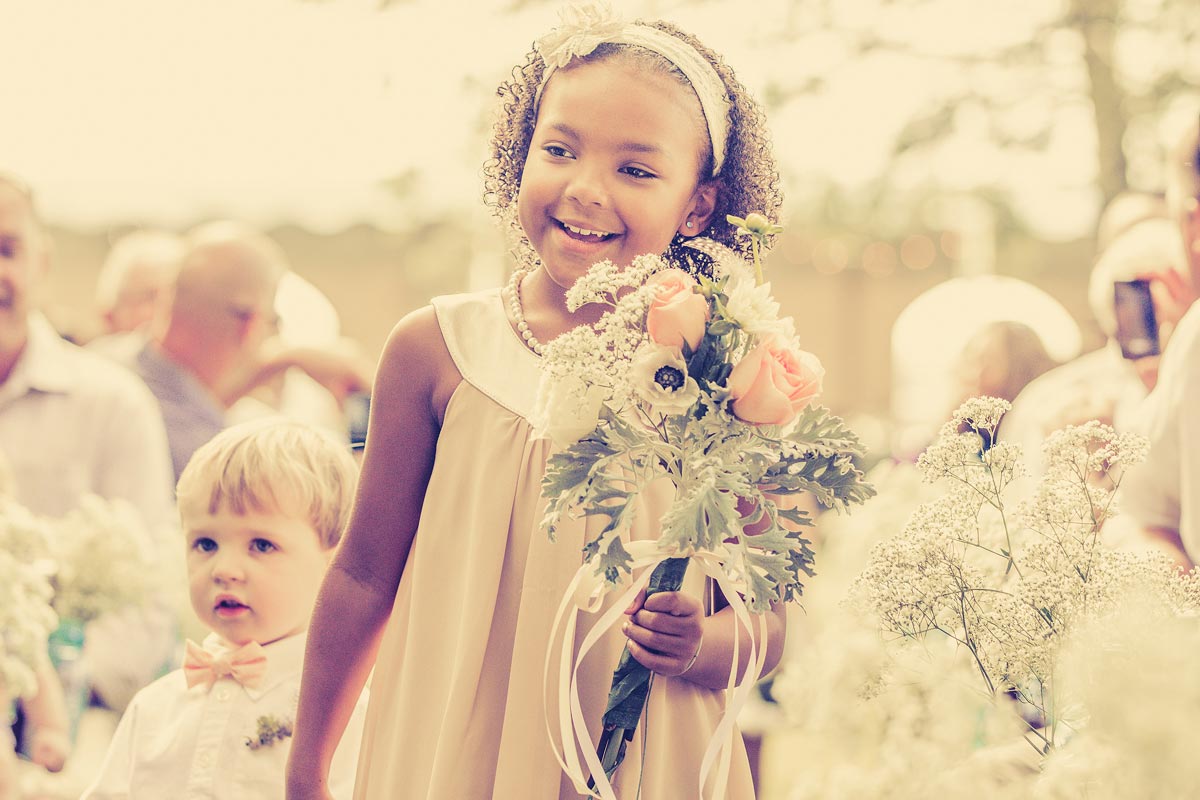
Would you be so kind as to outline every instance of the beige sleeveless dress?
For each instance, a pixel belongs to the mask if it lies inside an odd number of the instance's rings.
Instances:
[[[528,420],[539,376],[538,361],[508,324],[498,289],[435,299],[433,303],[446,345],[463,378],[449,402],[416,538],[377,658],[354,796],[360,800],[550,800],[579,797],[554,758],[546,728],[546,696],[542,674],[554,616],[564,591],[581,562],[584,524],[565,525],[553,543],[538,525],[544,510],[539,487],[551,443],[533,437]],[[641,799],[690,800],[699,797],[698,772],[705,748],[724,708],[723,693],[661,676],[654,682],[647,713],[614,780],[618,798],[633,800],[641,777]],[[583,706],[597,738],[611,676],[625,640],[616,628],[589,653],[581,670]],[[726,797],[735,800],[754,797],[747,759],[738,735]],[[642,504],[643,517],[634,525],[635,538],[654,534],[653,519],[664,507],[660,499]],[[700,594],[704,584],[698,570],[690,570],[685,589]],[[584,614],[577,639],[581,640],[594,617]]]

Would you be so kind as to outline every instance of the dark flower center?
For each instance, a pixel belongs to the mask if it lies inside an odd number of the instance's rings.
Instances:
[[[686,375],[679,369],[672,366],[662,366],[655,372],[654,379],[656,384],[669,391],[674,391],[680,389],[685,383]]]

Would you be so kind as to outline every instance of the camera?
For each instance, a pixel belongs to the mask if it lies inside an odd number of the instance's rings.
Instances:
[[[1124,358],[1134,360],[1160,353],[1157,323],[1148,280],[1114,281],[1114,307],[1116,323],[1116,338]]]
[[[366,440],[370,407],[370,394],[363,392],[357,392],[349,395],[343,405],[343,413],[347,429],[350,444],[352,448],[359,449],[363,447]]]

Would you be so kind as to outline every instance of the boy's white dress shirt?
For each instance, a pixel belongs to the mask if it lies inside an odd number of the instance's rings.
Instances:
[[[126,710],[115,733],[98,777],[83,796],[83,800],[250,800],[284,798],[285,766],[291,743],[290,737],[252,751],[244,742],[257,735],[259,717],[267,715],[294,724],[306,636],[300,633],[263,647],[268,660],[264,678],[257,688],[245,687],[231,677],[219,678],[209,689],[202,682],[188,690],[182,670],[173,671],[139,692]],[[353,713],[330,768],[329,788],[334,798],[351,800],[367,702],[365,690]],[[202,643],[205,650],[212,653],[236,649],[212,633]]]

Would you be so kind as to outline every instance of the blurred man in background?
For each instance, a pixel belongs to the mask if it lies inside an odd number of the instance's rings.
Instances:
[[[360,358],[320,348],[284,347],[272,339],[278,332],[279,318],[274,308],[280,283],[289,270],[283,250],[263,233],[240,223],[225,221],[205,224],[189,234],[164,319],[151,326],[148,339],[134,356],[131,364],[158,399],[166,425],[175,475],[180,474],[194,451],[230,424],[229,408],[235,403],[267,388],[291,368],[298,368],[322,386],[340,402],[353,393],[369,390],[372,366]],[[280,410],[277,399],[270,397],[259,406],[259,412]]]
[[[111,362],[63,340],[39,311],[40,293],[51,259],[51,241],[37,214],[31,190],[17,178],[0,174],[0,449],[11,465],[13,499],[37,514],[58,518],[75,508],[84,494],[129,501],[139,512],[155,541],[146,544],[153,548],[171,536],[177,525],[172,499],[170,462],[163,422],[153,398],[141,382]],[[138,688],[152,681],[174,646],[173,623],[159,608],[102,617],[88,627],[86,656],[94,690],[107,704],[120,709]]]
[[[142,330],[167,306],[185,248],[182,238],[166,231],[138,230],[121,237],[113,244],[98,275],[95,297],[96,311],[104,326],[103,334],[118,334]]]
[[[137,230],[118,239],[109,250],[98,276],[94,299],[95,310],[101,326],[99,334],[88,342],[88,348],[103,355],[126,361],[141,347],[153,321],[162,317],[169,305],[176,275],[185,252],[184,240],[174,234],[157,230]]]
[[[50,241],[34,209],[32,193],[17,179],[0,175],[0,444],[13,467],[16,500],[36,513],[59,517],[74,507],[80,495],[91,492],[106,498],[125,498],[140,510],[148,526],[155,530],[174,527],[170,472],[163,424],[151,395],[137,380],[106,360],[64,341],[37,310],[42,280],[50,265]]]

